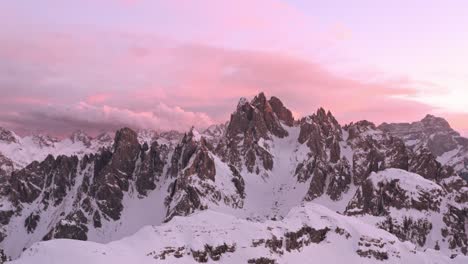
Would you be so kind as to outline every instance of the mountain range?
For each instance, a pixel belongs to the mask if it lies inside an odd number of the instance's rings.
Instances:
[[[126,128],[92,138],[80,130],[61,140],[42,134],[20,137],[10,130],[0,128],[0,260],[12,259],[12,263],[239,263],[269,264],[274,263],[298,263],[308,258],[327,263],[372,263],[383,261],[390,263],[468,263],[468,182],[462,178],[468,176],[468,140],[452,129],[444,119],[429,115],[417,122],[376,125],[366,120],[341,126],[330,111],[320,108],[311,115],[296,120],[280,99],[260,93],[251,100],[241,98],[227,123],[213,126],[201,132],[193,128],[185,133],[175,132],[136,131]]]

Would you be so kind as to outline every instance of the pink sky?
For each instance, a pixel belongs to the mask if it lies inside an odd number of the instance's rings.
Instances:
[[[415,1],[408,5],[405,1],[377,5],[372,1],[356,1],[351,5],[333,1],[281,1],[271,0],[249,1],[182,0],[170,1],[121,0],[73,1],[46,0],[26,5],[18,1],[0,2],[0,15],[4,18],[0,36],[0,125],[21,131],[38,130],[61,134],[80,128],[93,132],[127,126],[138,128],[187,130],[191,125],[201,128],[227,120],[239,97],[251,97],[261,91],[279,97],[298,116],[312,114],[320,105],[331,110],[342,123],[366,119],[375,122],[405,122],[419,120],[429,113],[447,118],[454,128],[466,135],[468,131],[468,91],[464,86],[468,80],[464,71],[468,58],[464,50],[468,43],[464,28],[468,21],[459,9],[468,7],[460,2]]]

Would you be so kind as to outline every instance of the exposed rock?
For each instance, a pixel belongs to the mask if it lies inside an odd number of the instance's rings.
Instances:
[[[155,140],[150,147],[149,152],[147,148],[143,147],[140,153],[140,166],[136,169],[135,173],[136,181],[136,188],[139,194],[145,196],[149,193],[147,192],[156,189],[156,182],[158,182],[163,173],[167,151],[167,147],[164,145],[160,146]]]
[[[17,143],[18,141],[17,137],[13,132],[2,127],[0,127],[0,141],[8,144],[13,143]]]
[[[461,136],[460,134],[453,130],[445,119],[431,115],[427,115],[425,118],[418,122],[408,123],[402,123],[390,124],[384,123],[378,127],[385,131],[389,132],[398,137],[416,141],[426,147],[436,156],[438,156],[446,152],[457,148],[458,144],[456,138]]]
[[[409,171],[416,173],[430,180],[439,181],[443,179],[453,175],[454,173],[453,169],[447,166],[443,166],[438,162],[433,154],[429,150],[425,148],[420,148],[412,157],[410,163]]]
[[[226,130],[226,135],[218,144],[216,151],[224,161],[235,166],[241,171],[242,165],[245,164],[249,172],[258,174],[262,171],[267,171],[273,169],[273,157],[265,148],[261,143],[270,140],[273,135],[282,138],[289,134],[282,126],[280,120],[288,123],[287,110],[279,100],[273,99],[276,109],[275,111],[272,106],[263,93],[259,93],[249,104],[245,99],[241,99],[236,110],[231,116],[230,121]],[[282,119],[280,119],[275,112],[282,114]]]
[[[274,96],[272,96],[268,102],[269,102],[274,112],[278,118],[280,120],[284,122],[285,125],[292,126],[294,125],[294,118],[291,111],[285,107],[281,101],[281,100]]]
[[[438,212],[442,198],[445,194],[441,187],[435,184],[429,185],[425,188],[419,188],[415,194],[410,194],[414,191],[408,189],[415,187],[411,185],[406,187],[408,181],[421,181],[420,176],[415,174],[406,173],[401,170],[388,170],[377,174],[375,173],[360,186],[355,195],[351,200],[348,205],[345,212],[347,215],[366,214],[370,214],[376,216],[381,216],[388,215],[388,209],[391,208],[402,209],[402,208],[428,211],[429,210]],[[397,174],[400,178],[395,178],[391,176]],[[402,182],[405,177],[410,178],[410,180],[406,180]],[[429,182],[422,182],[427,185]]]
[[[181,142],[176,147],[172,156],[171,165],[169,172],[171,177],[176,177],[188,164],[190,159],[193,155],[197,149],[197,140],[195,140],[194,129],[192,128],[189,132],[185,134]]]
[[[388,253],[385,249],[385,247],[386,243],[378,239],[376,239],[368,237],[361,237],[359,242],[358,244],[359,248],[356,252],[359,256],[367,258],[373,258],[380,261],[387,260],[389,257]]]
[[[6,255],[3,250],[4,249],[0,249],[0,264],[6,263],[6,262],[10,260]]]
[[[391,217],[392,216],[387,216],[386,220],[378,224],[378,227],[383,229],[395,235],[402,241],[410,241],[415,244],[421,247],[425,246],[427,238],[432,229],[432,224],[426,219],[417,219],[415,220],[411,217],[404,217],[400,223],[400,219],[396,219]]]
[[[169,169],[170,176],[178,178],[170,185],[170,194],[166,199],[167,210],[166,221],[168,221],[177,215],[182,216],[188,215],[197,210],[203,210],[207,208],[203,201],[210,201],[214,203],[222,202],[235,208],[243,206],[242,200],[245,196],[244,187],[244,181],[234,166],[230,165],[232,176],[231,182],[238,192],[230,194],[221,192],[215,183],[216,167],[211,145],[202,137],[194,132],[193,128],[184,137],[180,144],[176,146],[171,162],[171,166]]]
[[[220,260],[222,255],[226,253],[231,253],[235,252],[236,248],[236,246],[234,245],[230,245],[225,244],[218,246],[214,247],[209,245],[205,245],[204,250],[193,250],[192,248],[192,255],[195,261],[202,263],[206,263],[210,259],[214,261],[218,261]]]
[[[441,164],[434,153],[453,149],[453,141],[461,147],[468,143],[454,133],[440,120],[429,117],[422,124],[424,131],[396,132],[382,124],[379,128],[367,121],[362,121],[342,127],[331,113],[321,108],[312,115],[295,121],[291,113],[277,97],[268,100],[261,92],[251,102],[241,99],[227,126],[220,125],[212,127],[200,134],[193,128],[183,135],[175,131],[159,134],[153,131],[137,133],[126,127],[116,132],[113,148],[103,148],[98,153],[67,157],[49,155],[44,161],[36,161],[17,171],[10,159],[0,157],[0,195],[6,205],[0,208],[0,241],[15,239],[5,236],[12,233],[8,226],[12,218],[32,237],[56,238],[87,239],[91,231],[105,232],[121,224],[125,199],[142,200],[149,197],[161,197],[166,215],[165,221],[169,221],[175,216],[186,216],[200,210],[222,206],[241,209],[251,194],[250,177],[257,175],[262,176],[254,179],[271,183],[286,185],[273,190],[302,191],[295,199],[309,201],[327,195],[333,202],[351,196],[350,190],[357,190],[347,206],[345,215],[369,214],[379,221],[379,227],[387,230],[403,241],[410,241],[422,247],[433,247],[437,238],[437,246],[443,251],[450,247],[451,252],[466,254],[466,204],[468,200],[468,187],[450,166]],[[263,247],[275,257],[289,252],[302,250],[306,245],[323,242],[329,230],[350,239],[351,233],[338,227],[319,229],[305,226],[297,231],[252,241],[254,247]],[[222,255],[236,249],[229,245],[206,246],[201,251],[183,247],[170,247],[150,255],[159,260],[169,256],[177,258],[194,253],[193,258],[200,262],[220,260]],[[372,238],[364,238],[356,251],[361,256],[384,260],[393,254],[378,250],[385,247],[385,242]],[[284,157],[277,147],[285,143],[291,144],[291,158],[286,157],[289,171],[281,169],[281,181],[277,181],[275,163]],[[443,226],[432,226],[430,218],[414,217],[391,218],[391,212],[416,210],[418,214],[443,218]],[[109,142],[109,134],[104,134],[92,141],[80,132],[72,135],[72,141],[94,146],[96,141]],[[43,147],[53,147],[56,139],[36,135],[35,142]],[[405,138],[421,134],[425,135],[418,147],[410,147]],[[251,258],[248,263],[275,263],[276,259],[262,258]],[[376,177],[396,168],[400,177]],[[419,173],[417,185],[405,186],[416,176],[406,171]],[[282,197],[274,195],[274,208],[283,202]],[[428,232],[440,230],[445,239]],[[37,228],[45,222],[51,229]],[[10,140],[15,134],[2,136]]]
[[[379,126],[379,128],[403,139],[408,147],[417,152],[422,149],[426,149],[436,157],[441,157],[440,161],[445,163],[441,165],[449,165],[455,168],[456,172],[461,175],[468,175],[468,145],[468,139],[460,136],[460,134],[452,129],[447,121],[442,118],[428,115],[420,121],[409,123],[403,123],[389,124],[385,123]]]
[[[158,254],[154,251],[151,252],[146,255],[149,256],[153,256],[153,258],[157,259],[164,260],[169,256],[174,256],[175,258],[179,258],[183,257],[186,249],[184,248],[186,247],[179,247],[175,248],[171,247],[167,247],[167,248]]]
[[[100,228],[102,227],[101,216],[99,212],[97,210],[93,215],[93,224],[95,228]]]
[[[140,149],[140,145],[138,141],[136,132],[128,128],[124,128],[116,132],[114,147],[114,151],[110,160],[94,178],[94,183],[92,188],[92,192],[97,199],[96,203],[101,211],[113,220],[119,219],[123,206],[122,204],[123,192],[128,191],[129,185],[129,180],[132,179],[135,168],[135,163],[139,155]]]
[[[48,240],[52,239],[63,238],[81,240],[87,240],[88,227],[86,226],[87,222],[87,218],[85,216],[82,211],[77,211],[76,213],[68,215],[66,218],[61,220],[42,240]]]
[[[282,255],[284,254],[283,249],[283,238],[280,239],[273,235],[271,239],[261,239],[252,241],[252,246],[255,247],[263,246],[266,248],[270,249],[270,252],[280,255]]]
[[[327,113],[323,108],[319,108],[317,113],[299,120],[300,126],[300,132],[298,140],[300,144],[306,143],[309,148],[310,148],[312,155],[319,157],[322,160],[329,160],[333,163],[339,160],[340,156],[340,151],[338,142],[342,140],[342,132],[341,127],[339,124],[330,112]],[[331,149],[331,157],[329,158],[326,153],[326,149]]]
[[[78,163],[78,158],[75,156],[70,157],[60,156],[56,159],[51,154],[42,163],[34,162],[32,163],[22,170],[13,172],[9,181],[10,185],[9,194],[12,200],[15,204],[20,203],[30,203],[37,199],[44,189],[46,189],[44,203],[48,205],[51,200],[54,206],[55,205],[59,204],[67,193],[67,190],[73,185]]]
[[[362,121],[345,126],[345,129],[349,135],[347,141],[352,147],[354,151],[353,158],[353,180],[355,184],[362,184],[372,172],[377,172],[389,168],[397,168],[405,170],[408,170],[409,164],[409,157],[408,152],[402,140],[388,135],[377,129],[373,123],[366,121]]]
[[[277,263],[275,259],[272,259],[264,257],[260,257],[260,258],[249,259],[247,263],[250,264],[275,264]]]
[[[78,142],[80,142],[87,147],[90,147],[92,138],[85,133],[84,131],[80,130],[76,131],[70,136],[70,138],[73,143]]]
[[[8,182],[11,175],[15,168],[13,162],[2,154],[0,152],[0,195],[5,195],[6,190],[8,187]]]
[[[244,180],[240,174],[237,170],[233,165],[229,165],[229,167],[231,171],[233,176],[234,176],[232,180],[237,191],[237,192],[241,198],[245,198],[245,184]]]
[[[198,150],[194,153],[194,157],[190,165],[186,168],[184,172],[186,176],[194,175],[195,174],[202,179],[211,179],[214,183],[216,173],[215,164],[213,159],[207,146],[207,142],[202,138],[200,142],[200,146]]]
[[[41,134],[42,133],[38,133],[34,135],[33,135],[32,139],[34,143],[40,147],[40,148],[53,147],[59,140],[56,138],[49,135]]]
[[[285,246],[287,251],[290,252],[294,250],[300,250],[305,247],[312,243],[317,243],[317,244],[321,242],[325,239],[327,234],[330,229],[329,228],[319,229],[318,230],[308,226],[303,226],[301,229],[295,232],[289,232],[285,233]]]
[[[466,223],[468,223],[468,208],[460,209],[453,206],[449,205],[448,210],[443,217],[443,221],[447,227],[442,229],[442,234],[444,238],[448,240],[449,248],[453,250],[455,249],[459,249],[463,255],[468,255],[468,239],[466,227]]]
[[[217,145],[224,135],[225,135],[228,123],[229,122],[225,122],[227,123],[221,124],[212,125],[209,127],[204,131],[203,131],[202,135],[206,140],[208,143],[214,146],[218,146]]]
[[[0,211],[0,224],[5,225],[7,225],[10,221],[11,217],[13,216],[14,212],[13,210],[7,210],[3,211],[4,210]]]
[[[327,194],[332,200],[336,201],[341,199],[343,194],[347,192],[351,183],[352,178],[351,173],[352,170],[348,162],[344,157],[341,160],[333,165],[329,166],[329,170],[330,180],[327,190]]]
[[[28,233],[32,233],[37,227],[38,223],[40,220],[40,215],[32,213],[26,218],[26,219],[24,224],[26,229]]]

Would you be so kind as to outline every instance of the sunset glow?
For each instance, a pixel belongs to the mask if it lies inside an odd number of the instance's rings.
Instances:
[[[67,1],[45,0],[41,1],[1,1],[0,12],[2,27],[0,37],[0,125],[21,131],[46,130],[59,135],[81,127],[94,132],[127,125],[141,128],[186,130],[193,125],[200,128],[227,121],[239,97],[252,96],[261,91],[282,98],[287,106],[298,116],[308,115],[321,106],[331,110],[342,123],[366,119],[376,123],[417,121],[427,114],[442,116],[464,135],[468,134],[467,82],[468,34],[459,34],[466,31],[468,4],[460,1],[393,1],[386,3],[365,0],[355,1],[317,1],[295,0],[226,1],[204,0],[199,1],[99,0]]]

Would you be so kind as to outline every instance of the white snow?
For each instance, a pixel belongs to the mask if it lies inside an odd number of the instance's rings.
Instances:
[[[206,244],[215,247],[224,244],[235,247],[234,252],[222,254],[218,262],[209,259],[208,263],[245,263],[250,259],[264,257],[275,259],[279,264],[286,263],[304,263],[304,260],[318,260],[322,263],[380,263],[377,259],[361,257],[355,252],[359,249],[366,250],[370,249],[388,254],[389,259],[381,263],[467,263],[468,257],[464,256],[459,256],[453,259],[432,250],[418,251],[413,244],[407,242],[402,243],[394,236],[369,224],[362,222],[358,219],[337,214],[325,207],[312,203],[307,203],[301,206],[296,207],[281,221],[267,221],[263,223],[253,222],[210,210],[196,213],[189,217],[175,217],[171,222],[158,226],[146,226],[132,236],[106,244],[69,240],[55,240],[37,243],[23,253],[21,258],[10,263],[15,264],[64,264],[139,263],[143,264],[150,263],[198,263],[193,258],[192,250],[203,250]],[[261,239],[270,239],[274,236],[285,241],[285,233],[298,231],[304,226],[309,226],[315,229],[329,228],[325,240],[318,244],[314,243],[304,246],[299,250],[286,251],[285,242],[280,249],[285,254],[277,254],[262,245],[254,247],[252,242]],[[159,257],[162,252],[172,248],[180,248],[181,256],[177,257],[170,253],[166,255],[164,260]],[[351,236],[341,235],[335,232],[337,226]],[[366,247],[358,244],[362,241],[369,241],[370,246]]]
[[[34,161],[42,161],[50,154],[56,157],[62,155],[70,156],[75,155],[81,158],[86,154],[95,153],[104,147],[109,147],[113,142],[103,143],[97,140],[93,140],[90,147],[85,146],[82,141],[73,141],[68,138],[55,142],[50,146],[41,146],[34,136],[27,136],[23,138],[18,138],[17,142],[7,143],[0,140],[0,153],[10,159],[14,162],[15,169],[19,169],[24,167]]]
[[[376,187],[379,182],[389,182],[393,180],[399,180],[399,186],[405,190],[409,193],[413,193],[420,190],[430,191],[435,189],[442,190],[442,187],[432,181],[428,180],[417,174],[406,171],[399,169],[390,168],[383,171],[377,172],[372,172],[369,178],[374,184]]]

